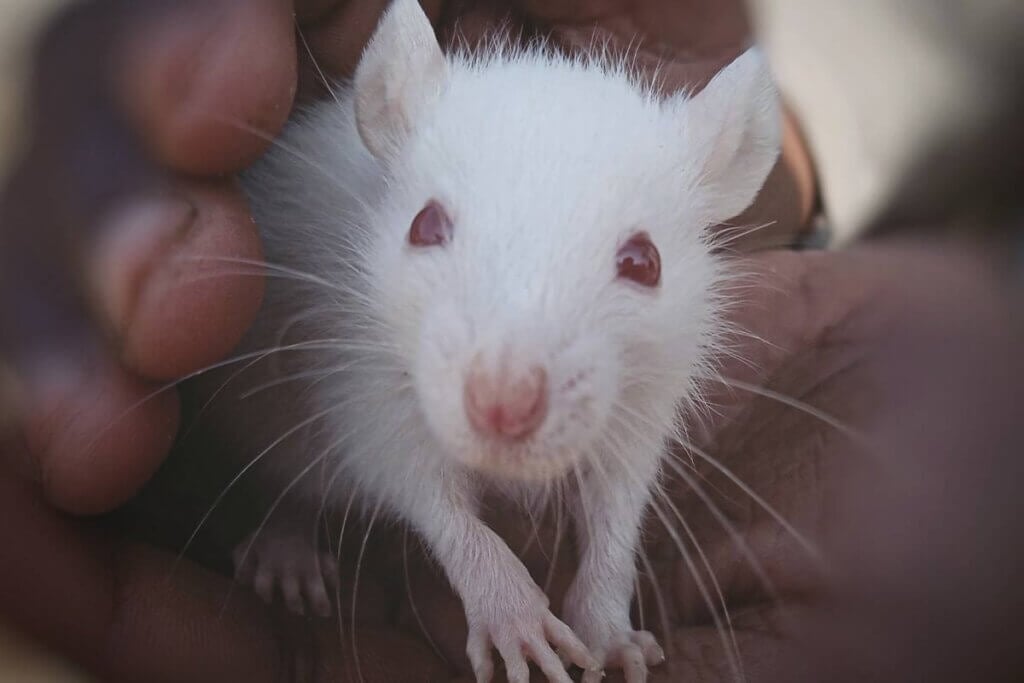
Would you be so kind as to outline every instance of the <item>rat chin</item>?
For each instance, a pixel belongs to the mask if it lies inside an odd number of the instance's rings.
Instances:
[[[546,449],[537,445],[507,445],[483,442],[478,442],[453,453],[458,461],[470,469],[489,478],[504,482],[514,481],[527,484],[543,484],[567,477],[581,461],[581,452],[564,449]]]

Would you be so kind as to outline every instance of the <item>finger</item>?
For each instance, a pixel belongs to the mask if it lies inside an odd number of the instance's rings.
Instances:
[[[647,679],[647,670],[643,652],[636,645],[628,644],[619,648],[615,657],[610,663],[622,669],[626,683],[644,683]]]
[[[32,387],[31,402],[33,408],[24,421],[24,431],[31,450],[28,469],[40,485],[47,500],[63,510],[79,514],[92,514],[104,512],[128,500],[155,471],[172,445],[178,424],[178,398],[176,392],[144,383],[108,361],[93,356],[87,360],[67,359],[67,365],[49,367],[50,376]]]
[[[253,588],[255,593],[267,604],[272,604],[274,599],[274,585],[275,575],[271,570],[262,565],[257,570],[253,582]]]
[[[529,683],[530,672],[528,663],[524,655],[522,647],[516,638],[509,641],[496,643],[496,646],[503,660],[508,683]]]
[[[325,619],[331,617],[332,613],[332,605],[323,581],[320,577],[315,577],[307,582],[305,586],[305,595],[312,610],[315,615]]]
[[[653,634],[645,631],[633,632],[630,637],[631,641],[639,647],[643,653],[645,661],[648,666],[655,666],[664,662],[666,658],[664,651],[658,643]]]
[[[118,56],[117,96],[158,161],[179,171],[204,175],[238,170],[255,160],[282,126],[290,111],[296,85],[296,55],[291,4],[277,0],[217,0],[159,6],[144,14],[139,12]]]
[[[295,614],[300,616],[305,614],[305,607],[300,588],[298,579],[293,574],[285,574],[281,580],[281,588],[285,603],[289,610]]]
[[[544,627],[545,633],[550,641],[556,645],[569,659],[573,663],[582,668],[596,670],[600,668],[600,663],[570,628],[550,613],[545,620]]]
[[[232,187],[214,188],[194,184],[182,200],[161,200],[127,206],[113,217],[110,232],[96,247],[90,284],[106,313],[105,326],[119,348],[122,361],[142,375],[158,378],[177,377],[221,359],[237,343],[258,308],[262,290],[259,271],[246,273],[233,261],[259,261],[261,251],[246,210]],[[147,383],[134,378],[110,358],[97,340],[72,341],[70,348],[55,350],[39,362],[30,379],[23,417],[29,431],[35,469],[39,471],[48,500],[59,507],[77,513],[102,512],[123,502],[153,474],[171,445],[178,418],[178,400],[173,386]]]
[[[337,594],[340,588],[339,581],[339,570],[336,558],[328,553],[321,553],[320,558],[320,571],[324,579],[327,591],[332,595]]]
[[[471,629],[466,642],[466,652],[477,683],[488,683],[492,680],[494,673],[493,661],[491,655],[491,647],[490,640],[481,629]]]
[[[0,525],[0,611],[5,621],[35,637],[95,673],[98,680],[139,681],[240,681],[268,683],[286,678],[298,659],[318,662],[313,681],[345,680],[346,665],[351,666],[352,652],[339,647],[335,626],[296,633],[295,622],[277,623],[271,610],[237,590],[225,607],[231,581],[184,562],[176,565],[174,555],[117,541],[92,525],[66,517],[41,502],[32,487],[4,471],[0,477],[0,517],[19,523]],[[393,681],[398,683],[446,679],[446,669],[426,648],[412,639],[393,632],[369,631],[360,634],[358,657],[367,681]],[[0,449],[10,455],[14,445],[2,444]]]
[[[535,640],[528,643],[527,647],[533,660],[552,683],[572,683],[572,680],[558,655],[552,649],[547,640]]]
[[[234,549],[233,553],[234,571],[234,576],[235,580],[244,585],[251,585],[254,579],[257,564],[252,557],[244,558],[244,548],[240,545]]]
[[[207,184],[179,181],[173,198],[127,204],[111,214],[105,233],[94,248],[89,266],[91,285],[97,295],[123,361],[144,376],[163,379],[180,377],[222,359],[237,344],[257,312],[262,296],[261,244],[245,202],[233,183]]]
[[[213,8],[215,3],[171,3],[149,0],[137,2],[76,3],[44,35],[34,69],[31,98],[32,128],[23,160],[11,177],[0,204],[0,314],[5,318],[0,328],[0,347],[21,366],[30,366],[38,356],[57,355],[55,346],[72,347],[82,338],[93,334],[89,308],[83,300],[85,261],[84,247],[92,244],[102,217],[127,198],[145,196],[165,189],[169,179],[161,160],[150,158],[127,122],[117,100],[110,65],[125,62],[120,39],[137,28],[144,11],[159,6],[172,9],[184,6]],[[158,53],[168,27],[195,28],[201,21],[177,22],[167,14],[163,33],[157,29],[145,34],[148,46]],[[204,159],[216,157],[215,147],[197,150]],[[214,163],[216,172],[230,170],[230,164]],[[266,144],[251,148],[248,158],[254,157]],[[217,137],[231,148],[232,135]],[[174,149],[190,149],[183,142]],[[37,348],[48,339],[48,349]]]
[[[92,3],[77,5],[43,39],[33,87],[33,135],[25,158],[0,201],[0,316],[0,347],[28,372],[97,334],[92,321],[93,307],[88,299],[91,246],[113,232],[106,245],[116,256],[134,256],[115,277],[114,289],[126,290],[124,273],[140,273],[153,264],[153,249],[187,232],[188,212],[163,199],[171,179],[163,165],[174,160],[150,158],[122,115],[117,96],[136,104],[150,101],[127,85],[131,98],[120,92],[107,66],[127,62],[137,69],[136,81],[166,84],[175,73],[162,73],[196,50],[180,44],[180,34],[203,35],[197,27],[238,27],[228,9],[240,6],[235,0],[212,3],[169,3],[150,0],[138,3]],[[254,141],[240,154],[238,136],[221,132],[208,146],[190,142],[187,137],[170,135],[170,148],[211,160],[210,170],[220,172],[234,168],[227,156],[251,161],[266,145],[265,141]],[[238,110],[228,114],[261,124],[271,109],[282,121],[289,108],[276,97],[273,106],[228,87],[216,88],[217,78],[232,78],[228,67],[215,72],[200,90],[216,92]],[[242,222],[236,194],[218,215],[209,196],[211,217],[230,215],[219,242],[227,250],[253,254],[254,229],[237,229]],[[242,25],[267,41],[256,53],[280,51],[280,44],[249,24],[262,16],[261,25],[284,23],[290,36],[289,17],[266,17],[268,2],[241,4],[256,9]],[[125,207],[158,196],[146,220],[113,220]],[[139,35],[141,26],[148,52],[135,54],[127,47],[119,53],[119,37]],[[281,89],[268,74],[256,74],[261,77],[244,81],[252,92]],[[120,313],[123,302],[135,299],[130,295],[100,304]],[[199,20],[214,11],[226,16],[225,22]],[[221,61],[245,62],[245,54],[228,53]],[[191,345],[201,350],[207,340],[220,338],[220,330]],[[173,13],[184,7],[193,13],[176,21]],[[224,42],[220,34],[205,36],[210,45]],[[158,27],[149,13],[162,7]],[[174,117],[163,122],[167,129],[177,130]],[[229,150],[218,161],[218,144]],[[127,229],[106,231],[112,222]],[[184,163],[178,170],[198,170]],[[220,346],[231,345],[230,333]]]

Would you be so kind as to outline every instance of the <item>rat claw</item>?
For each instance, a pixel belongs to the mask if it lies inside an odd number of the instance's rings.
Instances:
[[[585,671],[581,679],[581,683],[601,683],[606,676],[606,672],[602,669],[598,669],[596,670],[591,670]]]

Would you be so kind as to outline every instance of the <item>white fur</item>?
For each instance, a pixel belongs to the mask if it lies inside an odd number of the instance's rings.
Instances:
[[[584,536],[581,568],[566,605],[567,620],[599,662],[614,664],[637,653],[629,618],[639,529],[668,439],[677,432],[677,406],[693,401],[698,380],[708,372],[719,329],[717,287],[727,274],[711,248],[707,228],[740,212],[755,196],[778,155],[779,125],[775,94],[759,56],[750,50],[697,95],[660,98],[614,63],[561,57],[545,50],[502,47],[480,56],[441,55],[425,18],[414,0],[397,0],[380,25],[351,88],[293,119],[277,147],[244,180],[265,239],[269,262],[313,275],[316,281],[270,279],[265,314],[248,342],[253,349],[274,345],[283,326],[299,338],[340,340],[336,351],[316,352],[314,366],[337,372],[311,386],[303,413],[328,412],[307,451],[294,448],[265,476],[288,482],[315,457],[326,453],[339,476],[335,491],[358,491],[364,505],[406,519],[420,533],[467,606],[471,658],[480,680],[488,678],[491,645],[501,650],[512,680],[522,680],[524,646],[552,678],[549,643],[578,652],[520,562],[477,515],[483,483],[513,491],[563,478],[580,485],[577,530]],[[462,405],[463,374],[474,353],[500,353],[548,366],[551,410],[539,432],[522,445],[499,447],[482,442],[469,427]],[[637,230],[646,230],[661,253],[662,283],[653,291],[616,278],[616,249]],[[418,250],[406,244],[410,221],[430,198],[439,201],[454,219],[453,239],[444,246]],[[319,503],[316,485],[302,483],[313,506]]]

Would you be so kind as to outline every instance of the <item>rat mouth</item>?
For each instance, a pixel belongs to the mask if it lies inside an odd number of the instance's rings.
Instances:
[[[565,477],[579,462],[579,454],[564,449],[550,450],[542,450],[535,445],[510,445],[484,442],[475,444],[462,453],[460,458],[466,466],[481,474],[494,478],[529,483],[544,483]]]

